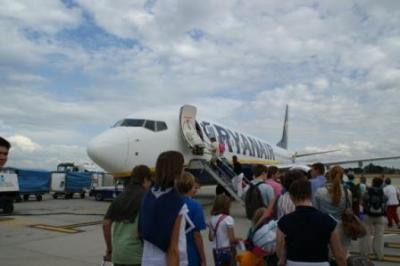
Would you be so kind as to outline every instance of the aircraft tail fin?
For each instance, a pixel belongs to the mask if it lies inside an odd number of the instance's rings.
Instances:
[[[281,140],[277,143],[277,146],[282,147],[280,148],[287,149],[288,147],[288,105],[286,105],[285,116],[283,127],[283,131]]]

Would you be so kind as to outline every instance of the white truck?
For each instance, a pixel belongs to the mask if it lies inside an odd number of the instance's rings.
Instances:
[[[56,199],[60,196],[64,196],[64,199],[72,199],[74,194],[80,194],[80,198],[84,199],[85,195],[85,191],[90,189],[91,181],[91,173],[81,168],[77,165],[73,163],[62,163],[57,166],[57,171],[51,173],[51,190],[53,193],[53,198]]]
[[[123,185],[118,183],[113,177],[112,175],[106,173],[102,173],[98,172],[99,173],[93,173],[92,178],[92,184],[91,188],[89,192],[89,196],[94,196],[96,201],[102,201],[105,199],[113,199],[117,197],[123,190]]]
[[[8,214],[12,214],[14,210],[14,202],[19,196],[19,188],[18,177],[14,169],[7,168],[4,168],[0,169],[0,207],[3,211],[3,213]]]

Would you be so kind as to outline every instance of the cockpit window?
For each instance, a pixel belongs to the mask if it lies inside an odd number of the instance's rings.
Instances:
[[[112,127],[117,127],[121,126],[121,125],[123,121],[124,120],[120,120],[116,122]]]
[[[145,120],[143,119],[124,119],[119,121],[112,127],[143,127]]]
[[[157,132],[162,131],[167,129],[167,124],[163,121],[146,120],[142,119],[124,119],[115,123],[113,127],[143,127],[154,132]]]
[[[152,131],[156,131],[155,125],[155,121],[150,120],[146,120],[145,127],[146,128]]]
[[[156,122],[157,126],[157,131],[162,131],[167,129],[167,124],[165,122],[161,121],[158,121]]]

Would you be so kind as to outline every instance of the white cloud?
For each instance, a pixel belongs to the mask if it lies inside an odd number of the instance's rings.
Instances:
[[[15,145],[16,148],[21,150],[23,152],[32,152],[40,148],[40,145],[34,142],[29,138],[25,136],[20,135],[16,135],[14,136],[8,137],[8,140],[12,143],[13,147]]]
[[[73,27],[79,24],[81,14],[79,9],[75,8],[68,8],[63,5],[61,1],[43,0],[38,1],[20,0],[11,1],[3,0],[0,3],[0,17],[10,20],[14,23],[18,24],[24,28],[29,28],[47,33],[54,33],[64,27]]]
[[[61,1],[42,1],[38,4],[31,1],[0,1],[0,73],[0,92],[7,97],[0,97],[0,133],[7,136],[18,135],[27,136],[41,147],[33,152],[48,166],[65,157],[85,158],[84,145],[90,138],[126,114],[139,112],[144,113],[156,110],[176,112],[183,103],[194,103],[204,116],[276,142],[280,136],[285,103],[290,105],[290,146],[297,150],[340,146],[346,151],[339,156],[371,155],[397,153],[400,147],[397,137],[400,124],[400,106],[398,101],[400,78],[399,70],[400,50],[398,1],[287,1],[283,3],[272,1],[190,1],[178,0],[156,1],[97,1],[79,0],[75,6],[67,8]],[[107,38],[130,40],[134,45],[117,45],[108,44],[96,49],[89,49],[84,45],[91,40],[95,43],[102,29],[108,34]],[[72,30],[89,23],[83,14],[92,16],[94,24],[100,28],[77,32],[71,40],[59,39],[58,34],[66,29]],[[26,164],[38,161],[32,156],[19,154],[20,162]],[[44,149],[52,151],[53,160],[46,157]]]

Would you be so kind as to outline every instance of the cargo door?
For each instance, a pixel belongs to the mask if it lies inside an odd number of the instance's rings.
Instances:
[[[196,116],[197,110],[195,106],[187,105],[183,105],[180,110],[180,119],[181,131],[185,142],[195,155],[203,155],[204,153],[205,144],[200,136],[201,132],[198,132],[199,128],[198,126],[196,130]]]

